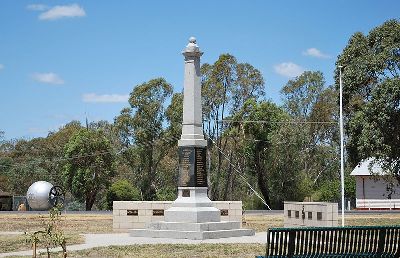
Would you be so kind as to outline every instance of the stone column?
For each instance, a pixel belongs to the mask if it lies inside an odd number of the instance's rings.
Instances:
[[[191,37],[188,44],[182,53],[185,57],[184,78],[184,89],[183,112],[182,133],[181,138],[178,142],[178,146],[191,146],[206,147],[208,142],[204,138],[202,124],[201,82],[200,61],[200,57],[204,54],[200,50],[196,43],[196,38]]]
[[[220,222],[220,211],[213,207],[212,203],[207,194],[206,152],[207,142],[204,138],[202,123],[202,106],[200,72],[200,58],[203,53],[199,48],[194,37],[191,37],[188,44],[182,53],[185,58],[184,91],[182,133],[181,138],[178,142],[179,160],[179,170],[178,197],[173,204],[171,208],[165,211],[165,222],[189,222],[193,223],[210,222]]]

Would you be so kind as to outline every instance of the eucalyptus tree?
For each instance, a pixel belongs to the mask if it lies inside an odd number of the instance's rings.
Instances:
[[[64,171],[63,176],[66,188],[72,193],[72,195],[80,201],[84,201],[86,206],[86,210],[91,210],[99,192],[108,188],[115,173],[115,154],[111,144],[102,130],[82,129],[73,135],[65,147],[65,155],[66,163],[64,167]]]
[[[183,94],[181,93],[174,93],[172,97],[170,105],[167,108],[165,113],[169,126],[166,133],[166,137],[168,141],[169,144],[175,146],[177,141],[179,138],[181,134],[182,129],[183,113]]]
[[[350,163],[354,166],[363,159],[372,157],[395,176],[400,181],[400,62],[400,20],[389,20],[373,29],[366,35],[360,32],[354,33],[349,40],[347,45],[337,59],[336,80],[337,88],[339,80],[339,66],[342,66],[343,82],[344,87],[343,98],[346,118],[347,148]]]
[[[264,101],[258,102],[253,99],[249,99],[244,104],[241,110],[239,110],[233,118],[234,121],[239,121],[232,125],[242,136],[239,149],[237,149],[238,153],[244,157],[245,159],[242,173],[246,171],[245,176],[250,184],[252,177],[257,186],[256,189],[259,189],[267,205],[270,206],[273,195],[271,196],[270,188],[271,172],[270,167],[272,142],[271,141],[272,137],[280,128],[280,121],[284,120],[287,116],[283,109],[280,108],[275,104],[269,101]]]
[[[312,189],[317,189],[320,184],[327,180],[338,178],[337,168],[338,144],[338,132],[337,115],[338,111],[337,98],[337,94],[335,90],[332,86],[327,87],[322,73],[318,71],[307,71],[299,76],[291,80],[282,88],[281,93],[283,95],[284,107],[291,117],[284,126],[290,126],[292,129],[285,131],[290,135],[297,133],[297,139],[301,139],[301,141],[296,140],[292,143],[297,143],[296,150],[292,148],[292,150],[297,152],[302,161],[303,166],[298,172],[304,176],[309,188],[310,196],[312,193]]]
[[[223,160],[225,159],[223,153],[228,152],[227,146],[229,145],[227,137],[223,137],[224,132],[231,127],[230,122],[226,122],[225,119],[231,117],[242,108],[243,104],[249,99],[261,100],[264,95],[264,81],[260,72],[250,64],[246,63],[238,63],[236,58],[229,54],[222,54],[214,64],[203,64],[201,68],[202,80],[203,115],[205,122],[204,129],[206,134],[209,138],[208,161],[209,165],[208,170],[211,178],[210,191],[212,199],[220,199],[220,187],[223,180],[224,173]],[[213,155],[217,159],[212,159]],[[227,156],[233,156],[228,153]]]
[[[131,165],[145,200],[152,200],[156,198],[156,181],[157,167],[167,151],[161,140],[165,134],[164,124],[165,120],[165,102],[172,94],[172,86],[162,78],[156,78],[142,84],[135,86],[130,94],[129,101],[130,107],[122,110],[121,115],[115,118],[115,123],[120,133],[120,137],[126,149],[123,153],[127,160],[134,161]]]

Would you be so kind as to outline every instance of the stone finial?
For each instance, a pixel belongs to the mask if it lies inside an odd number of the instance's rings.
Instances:
[[[200,56],[204,53],[202,52],[201,52],[197,44],[196,38],[192,36],[192,37],[189,38],[189,42],[185,49],[184,49],[182,53],[186,56]]]
[[[192,37],[189,38],[189,42],[195,44],[196,44],[196,38],[192,36]]]

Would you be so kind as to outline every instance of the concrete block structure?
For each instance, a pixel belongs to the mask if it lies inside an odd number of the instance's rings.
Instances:
[[[131,229],[142,229],[153,222],[165,221],[164,211],[171,207],[172,201],[113,201],[113,230],[117,232],[127,232]],[[231,221],[235,222],[235,227],[240,228],[242,219],[242,201],[213,201],[211,205],[220,210],[220,218],[222,222],[226,222]],[[227,225],[233,226],[230,224],[224,224]]]
[[[321,227],[338,226],[338,203],[316,202],[284,202],[284,227]]]

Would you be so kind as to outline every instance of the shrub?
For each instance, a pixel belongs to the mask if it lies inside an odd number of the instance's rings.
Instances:
[[[140,191],[136,188],[127,180],[126,181],[125,179],[114,182],[108,190],[106,196],[108,208],[111,209],[113,208],[113,201],[129,201],[140,200],[141,198]]]

